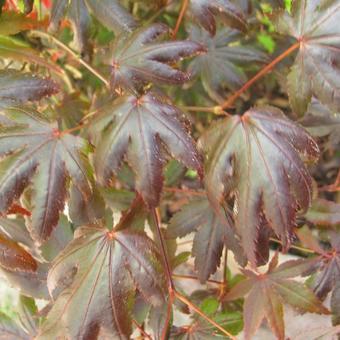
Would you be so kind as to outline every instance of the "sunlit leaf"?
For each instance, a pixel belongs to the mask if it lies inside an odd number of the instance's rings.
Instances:
[[[96,126],[96,133],[100,132],[99,141],[95,154],[95,167],[99,182],[107,185],[113,174],[117,171],[125,155],[136,175],[136,190],[141,193],[147,203],[151,206],[156,206],[159,201],[163,181],[162,170],[166,153],[179,160],[188,167],[192,168],[201,173],[200,158],[197,153],[194,143],[181,119],[182,113],[167,101],[154,93],[150,92],[139,98],[128,96],[122,97],[110,104],[99,112],[93,126]]]
[[[267,244],[261,239],[267,222],[281,240],[286,250],[289,245],[295,220],[296,211],[300,209],[305,210],[309,207],[311,200],[311,179],[304,165],[303,160],[315,160],[318,155],[318,146],[305,130],[285,117],[281,111],[270,107],[250,109],[242,117],[234,116],[218,122],[204,134],[200,141],[200,146],[206,152],[205,177],[205,184],[209,199],[217,206],[223,200],[224,196],[235,198],[235,226],[242,239],[242,245],[250,261],[256,265],[260,253]]]
[[[12,124],[0,128],[0,154],[5,157],[0,164],[0,211],[5,212],[15,199],[19,198],[23,191],[31,183],[34,190],[32,198],[33,205],[32,216],[28,227],[33,238],[40,243],[48,239],[59,220],[59,214],[63,209],[67,194],[67,179],[71,178],[85,197],[89,194],[90,188],[87,177],[88,172],[85,155],[86,142],[80,138],[67,134],[61,134],[55,125],[49,123],[36,112],[19,108],[8,108],[5,112],[7,117],[11,119]]]
[[[292,11],[292,16],[287,12],[283,12],[277,17],[276,24],[279,32],[290,35],[295,38],[300,42],[300,48],[294,64],[288,77],[288,89],[290,101],[293,111],[300,115],[304,114],[313,95],[317,98],[324,104],[336,111],[340,111],[340,71],[339,66],[340,60],[339,55],[340,42],[339,27],[338,23],[340,19],[340,8],[338,0],[329,0],[325,1],[319,0],[298,0],[293,2]]]

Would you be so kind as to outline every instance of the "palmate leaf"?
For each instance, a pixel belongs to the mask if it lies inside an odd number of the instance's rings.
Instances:
[[[318,146],[304,129],[287,119],[281,111],[272,107],[263,107],[249,110],[242,117],[234,116],[218,122],[201,137],[199,144],[206,154],[206,165],[205,184],[209,199],[217,206],[222,200],[225,195],[235,198],[235,226],[242,239],[242,244],[248,258],[253,264],[257,263],[259,256],[265,246],[265,242],[258,243],[262,237],[266,222],[271,226],[275,233],[282,241],[284,248],[288,248],[297,209],[307,210],[311,200],[311,179],[300,156],[307,160],[315,160],[318,155]]]
[[[314,292],[320,299],[324,299],[340,280],[340,239],[339,234],[331,231],[329,237],[332,249],[325,249],[321,247],[311,233],[306,227],[302,229],[299,229],[297,233],[303,245],[313,250],[319,256],[310,260],[313,270],[316,274],[312,282],[312,287]]]
[[[30,272],[35,272],[37,269],[37,263],[35,259],[22,247],[19,244],[5,236],[4,234],[0,233],[0,267],[9,270],[13,271]]]
[[[80,50],[86,52],[88,45],[88,41],[90,37],[90,27],[91,21],[90,12],[103,24],[116,33],[120,33],[123,31],[131,31],[136,25],[136,23],[132,16],[115,0],[103,0],[99,1],[95,0],[54,0],[53,3],[50,22],[50,30],[53,32],[57,31],[59,24],[67,12],[69,20],[70,20],[74,27],[76,41]]]
[[[306,113],[300,121],[300,125],[301,124],[309,131],[312,136],[317,137],[328,137],[328,142],[325,147],[327,148],[335,147],[340,145],[340,112],[333,112],[323,105],[318,101],[313,98],[310,104]]]
[[[87,144],[83,139],[67,134],[61,134],[56,127],[45,120],[36,112],[21,108],[9,108],[5,110],[6,118],[10,118],[10,123],[0,127],[0,155],[5,157],[0,163],[0,213],[5,212],[15,199],[19,197],[32,180],[33,184],[32,207],[32,216],[28,224],[31,235],[39,244],[48,239],[59,220],[59,214],[63,209],[67,194],[66,185],[69,177],[85,197],[91,192],[87,177],[88,172],[85,154]]]
[[[225,299],[228,301],[237,299],[246,296],[243,308],[245,339],[251,339],[263,320],[267,319],[269,325],[279,340],[284,340],[285,336],[284,317],[283,302],[290,305],[300,312],[307,312],[323,314],[329,314],[329,312],[308,287],[301,283],[290,279],[301,274],[310,267],[308,261],[294,260],[289,261],[277,266],[278,254],[276,254],[271,261],[268,271],[264,274],[258,273],[248,270],[243,270],[243,273],[248,277],[240,282],[230,290]]]
[[[286,12],[284,12],[276,18],[276,25],[280,33],[291,35],[300,42],[300,48],[294,64],[288,76],[288,90],[290,102],[294,112],[300,115],[304,114],[313,95],[323,103],[333,110],[340,111],[340,71],[339,67],[340,59],[340,29],[338,24],[340,19],[340,3],[336,0],[323,1],[321,0],[298,0],[293,1],[292,12],[292,17]]]
[[[204,29],[208,31],[211,35],[215,35],[216,29],[216,25],[215,16],[217,16],[232,27],[242,30],[246,29],[247,25],[245,17],[241,9],[230,0],[190,0],[189,6],[189,10],[193,16]]]
[[[136,173],[136,190],[140,192],[149,206],[156,206],[159,201],[163,181],[162,172],[166,152],[183,163],[188,167],[195,169],[202,175],[201,163],[194,143],[181,119],[182,113],[164,98],[152,92],[150,92],[139,98],[132,96],[124,96],[110,104],[99,113],[93,124],[93,131],[100,134],[100,139],[97,145],[94,158],[96,174],[100,183],[106,186],[114,173],[116,173],[125,155],[128,162]]]
[[[129,339],[131,334],[131,312],[133,307],[136,289],[140,292],[145,299],[155,306],[160,306],[165,303],[165,279],[160,260],[160,256],[154,243],[143,232],[131,231],[124,221],[119,230],[110,231],[100,226],[89,226],[78,228],[76,232],[76,237],[56,259],[49,273],[48,280],[50,292],[55,296],[55,291],[61,289],[66,273],[73,272],[73,278],[69,285],[64,288],[57,298],[37,338],[41,340],[62,337],[77,339],[101,339],[110,334],[110,338],[121,339]]]
[[[112,71],[111,84],[114,89],[120,92],[122,88],[134,92],[141,89],[142,85],[152,82],[159,84],[181,84],[190,78],[189,74],[174,68],[170,65],[186,57],[197,55],[205,51],[204,47],[198,43],[187,40],[183,41],[160,42],[159,39],[168,33],[169,29],[166,25],[160,24],[153,24],[153,25],[137,30],[131,34],[116,40],[116,42],[112,49],[113,54],[111,63]]]
[[[0,70],[0,106],[1,106],[7,103],[32,101],[34,100],[38,100],[44,97],[57,93],[59,89],[58,85],[51,79],[46,78],[46,79],[35,76],[35,75],[14,70]]]
[[[200,43],[207,48],[207,53],[196,57],[189,65],[189,71],[194,75],[200,77],[204,88],[212,99],[222,103],[225,99],[226,93],[226,89],[236,90],[242,86],[247,80],[246,74],[240,66],[245,63],[250,62],[265,62],[267,59],[266,55],[252,47],[246,46],[235,46],[235,44],[240,38],[239,32],[225,28],[219,29],[213,38],[205,31],[196,26],[190,26],[190,39]]]
[[[241,247],[233,229],[233,222],[230,217],[226,215],[222,208],[216,213],[206,198],[202,198],[191,202],[182,208],[180,212],[174,215],[170,222],[167,231],[167,235],[171,238],[182,237],[192,232],[196,232],[193,243],[192,253],[195,258],[195,268],[198,272],[198,276],[201,282],[205,282],[216,270],[220,263],[220,260],[224,246],[235,254],[237,260],[244,265],[244,255]]]

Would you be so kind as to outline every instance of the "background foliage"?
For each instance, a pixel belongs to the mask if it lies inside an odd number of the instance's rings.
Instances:
[[[0,275],[21,294],[14,308],[4,303],[0,318],[0,339],[178,339],[253,338],[260,327],[267,327],[277,339],[335,339],[340,330],[340,202],[340,148],[340,4],[338,0],[185,0],[181,1],[97,0],[2,0],[0,6]],[[300,329],[294,333],[294,322],[288,321],[292,306]],[[323,327],[316,327],[311,313],[322,314]]]

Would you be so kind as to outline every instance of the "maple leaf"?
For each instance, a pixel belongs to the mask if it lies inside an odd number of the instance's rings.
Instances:
[[[58,85],[52,80],[47,78],[46,79],[38,77],[32,74],[27,73],[23,73],[15,70],[0,70],[0,105],[8,105],[8,103],[19,102],[24,102],[29,101],[38,100],[44,97],[57,93],[59,89]]]
[[[126,89],[133,92],[149,82],[154,82],[158,84],[180,84],[190,79],[190,74],[174,68],[170,65],[186,57],[197,55],[206,51],[199,43],[187,40],[181,41],[159,42],[159,38],[163,36],[169,32],[169,28],[165,25],[161,24],[154,24],[136,31],[132,34],[118,39],[112,49],[113,54],[111,63],[112,71],[111,83],[113,88],[117,90]]]
[[[288,76],[288,90],[290,102],[294,112],[300,115],[304,114],[313,95],[323,103],[336,111],[340,111],[340,78],[339,63],[340,33],[338,24],[340,19],[340,5],[337,0],[321,1],[298,0],[293,2],[292,9],[292,16],[286,12],[282,12],[276,19],[276,25],[279,32],[290,35],[297,39],[300,43],[300,48],[294,64]]]
[[[245,31],[247,25],[245,17],[240,8],[229,0],[190,0],[189,7],[190,12],[200,25],[212,35],[215,35],[216,29],[216,25],[215,16],[217,16],[232,27]]]
[[[61,336],[68,336],[72,338],[87,338],[96,339],[107,334],[118,339],[126,339],[131,337],[131,310],[134,304],[135,290],[139,291],[145,299],[155,306],[161,306],[165,301],[165,279],[160,260],[160,256],[154,243],[143,232],[133,231],[129,228],[130,219],[124,216],[125,222],[118,224],[119,229],[110,230],[97,225],[77,228],[75,238],[55,260],[49,272],[48,281],[50,291],[55,297],[55,291],[59,291],[66,273],[72,272],[72,279],[58,296],[39,334],[37,339],[49,339]]]
[[[8,238],[4,234],[0,233],[0,266],[5,269],[13,271],[32,272],[37,271],[37,263],[35,259],[22,247],[16,242]]]
[[[220,260],[224,245],[229,250],[233,251],[238,261],[244,264],[244,259],[243,252],[234,231],[232,218],[226,215],[222,208],[216,213],[206,198],[203,198],[192,201],[181,209],[171,220],[167,230],[167,235],[171,238],[182,237],[192,232],[196,231],[193,243],[192,253],[195,258],[195,268],[198,272],[198,277],[203,284],[217,269],[220,264]]]
[[[207,48],[207,53],[197,57],[190,63],[189,68],[190,73],[200,77],[203,86],[210,97],[218,102],[223,102],[225,99],[226,89],[235,90],[239,89],[247,80],[246,73],[240,68],[241,63],[253,62],[264,62],[268,59],[265,54],[249,46],[235,46],[235,42],[239,40],[240,36],[239,32],[225,28],[218,30],[216,35],[212,37],[205,31],[196,26],[191,26],[189,30],[190,34],[190,39],[200,43]]]
[[[45,120],[38,113],[28,109],[20,108],[7,108],[4,112],[11,122],[0,127],[0,155],[5,157],[0,163],[0,212],[4,213],[22,193],[32,179],[33,185],[32,204],[33,202],[32,215],[28,227],[33,238],[40,244],[48,239],[59,220],[59,213],[63,210],[66,197],[66,191],[67,179],[70,178],[78,187],[85,197],[90,193],[90,187],[87,179],[88,169],[85,153],[87,143],[81,138],[67,134],[60,133],[56,127]]]
[[[258,253],[263,250],[264,244],[257,246],[258,241],[267,222],[282,241],[284,248],[288,247],[295,220],[296,211],[300,209],[305,210],[309,207],[312,195],[311,179],[299,155],[308,160],[315,160],[318,155],[318,146],[303,128],[287,119],[281,111],[272,107],[263,107],[249,110],[242,117],[234,116],[218,122],[202,136],[198,145],[206,152],[205,183],[208,197],[217,207],[225,195],[235,197],[235,226],[242,239],[242,244],[248,258],[253,264],[257,263]]]
[[[313,201],[310,208],[304,216],[306,220],[318,226],[323,226],[327,227],[332,226],[337,227],[335,226],[340,225],[340,204],[320,198]]]
[[[284,318],[283,301],[293,307],[300,312],[307,312],[323,314],[329,314],[329,312],[322,304],[309,288],[301,283],[290,279],[302,274],[309,266],[309,264],[300,260],[292,260],[285,262],[278,266],[278,254],[277,252],[270,262],[269,267],[266,273],[258,273],[248,270],[241,270],[247,278],[234,286],[229,292],[225,298],[228,301],[237,299],[246,296],[243,308],[245,338],[250,340],[265,318],[278,339],[285,340]]]
[[[164,154],[165,150],[175,158],[202,174],[200,159],[197,153],[194,142],[181,120],[182,113],[164,98],[150,92],[139,98],[132,96],[125,96],[118,99],[101,110],[93,124],[96,133],[100,132],[100,139],[96,148],[94,159],[96,173],[99,181],[102,185],[107,185],[113,173],[117,171],[125,155],[128,162],[136,173],[136,190],[140,192],[149,206],[154,206],[158,204],[163,182],[162,173],[162,167],[165,159]]]
[[[64,15],[67,12],[69,20],[70,20],[74,27],[75,33],[75,39],[81,51],[86,52],[90,35],[90,25],[91,23],[90,10],[98,21],[99,21],[117,34],[123,31],[131,31],[136,25],[136,24],[132,16],[115,0],[103,0],[99,1],[95,0],[54,0],[51,13],[50,25],[49,29],[53,32],[56,32]]]
[[[310,258],[311,267],[316,274],[312,281],[312,287],[314,292],[320,299],[324,299],[328,293],[332,291],[340,279],[340,238],[337,232],[329,232],[329,240],[331,245],[331,249],[326,249],[322,248],[307,227],[297,230],[297,234],[303,244],[320,256]]]
[[[312,136],[317,137],[328,137],[328,142],[325,146],[328,150],[333,146],[335,147],[340,145],[340,113],[333,112],[314,98],[310,104],[306,113],[303,117],[299,122],[309,131]]]

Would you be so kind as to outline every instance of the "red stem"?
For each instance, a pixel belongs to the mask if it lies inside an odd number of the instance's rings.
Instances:
[[[231,107],[235,100],[250,87],[259,79],[269,72],[274,66],[284,59],[294,51],[300,47],[300,42],[297,42],[291,46],[271,62],[262,69],[252,78],[248,81],[237,91],[230,97],[221,105],[221,108],[224,109]]]

